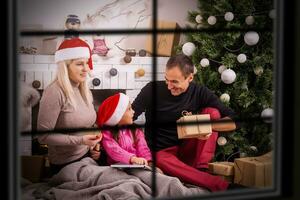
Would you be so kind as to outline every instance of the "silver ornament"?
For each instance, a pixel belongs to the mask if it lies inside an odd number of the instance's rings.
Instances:
[[[226,84],[230,84],[234,82],[236,78],[236,74],[233,70],[229,69],[227,69],[223,71],[221,75],[221,80]]]
[[[218,138],[217,141],[217,142],[219,146],[223,146],[227,143],[227,139],[224,137],[222,136]]]
[[[264,70],[261,66],[256,66],[258,67],[255,67],[253,71],[254,71],[254,72],[257,76],[261,76],[262,75]]]
[[[210,64],[208,59],[207,58],[203,58],[202,60],[201,58],[200,64],[202,67],[206,67],[210,65],[208,64]]]
[[[259,36],[257,32],[253,31],[251,31],[247,32],[244,36],[244,41],[247,45],[252,46],[257,44],[259,40]]]
[[[226,71],[227,67],[223,65],[220,65],[218,69],[218,72],[221,74],[225,69]]]
[[[237,57],[237,59],[239,63],[243,63],[246,62],[247,58],[245,54],[239,54]]]
[[[248,25],[252,25],[253,24],[255,20],[253,16],[249,15],[251,16],[247,16],[245,19],[245,23]]]
[[[231,12],[226,12],[224,16],[225,20],[228,21],[232,21],[234,18],[234,14]]]
[[[271,108],[268,108],[264,109],[261,113],[261,117],[263,118],[267,118],[269,119],[264,119],[264,122],[267,123],[272,123],[273,111],[273,109]]]
[[[225,103],[230,101],[230,97],[229,94],[225,93],[224,93],[220,96],[220,100]]]
[[[202,21],[203,17],[201,15],[197,15],[195,19],[195,20],[198,24],[202,23]]]
[[[196,48],[194,44],[192,42],[188,42],[184,44],[182,48],[182,51],[185,55],[190,56],[192,55]]]
[[[209,18],[207,20],[208,24],[212,25],[216,24],[217,20],[215,16],[209,16]]]

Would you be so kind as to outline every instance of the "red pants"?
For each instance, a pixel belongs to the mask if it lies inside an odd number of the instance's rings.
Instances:
[[[226,190],[228,186],[228,182],[224,180],[217,176],[210,175],[210,174],[199,170],[198,168],[207,168],[209,163],[214,155],[218,133],[214,131],[211,136],[207,140],[191,139],[185,139],[181,146],[173,146],[156,152],[157,166],[164,171],[167,175],[178,177],[181,181],[199,186],[208,188],[209,190],[214,191]],[[218,110],[214,108],[206,108],[200,113],[205,114],[210,114],[211,119],[220,119],[220,114]]]

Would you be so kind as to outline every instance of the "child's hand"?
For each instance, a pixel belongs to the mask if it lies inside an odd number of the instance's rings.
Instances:
[[[133,156],[132,158],[131,156],[130,163],[134,164],[143,165],[148,165],[148,163],[146,159],[139,157]]]
[[[160,168],[156,167],[156,171],[161,174],[164,174],[162,170]],[[153,164],[150,160],[149,163],[149,165],[152,169]]]
[[[101,152],[94,149],[90,149],[90,155],[92,159],[97,160],[101,157],[100,156]]]

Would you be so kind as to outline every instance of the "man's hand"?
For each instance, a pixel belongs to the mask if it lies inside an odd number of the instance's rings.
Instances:
[[[134,164],[143,165],[148,165],[148,163],[146,159],[140,157],[132,156],[130,159],[130,163]]]
[[[201,140],[205,140],[209,139],[209,138],[211,135],[211,133],[203,136],[198,137],[197,139]]]

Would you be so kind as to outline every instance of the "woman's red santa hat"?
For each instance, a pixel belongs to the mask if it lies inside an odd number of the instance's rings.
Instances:
[[[99,106],[97,119],[97,123],[99,127],[104,126],[102,125],[114,126],[118,124],[126,111],[129,104],[129,97],[126,95],[122,93],[118,93],[105,99],[101,105]]]
[[[61,43],[59,47],[55,53],[55,62],[57,63],[61,61],[73,59],[82,58],[88,58],[88,64],[91,71],[93,68],[91,55],[91,50],[88,44],[84,41],[78,38],[73,38],[71,39],[65,40]]]

